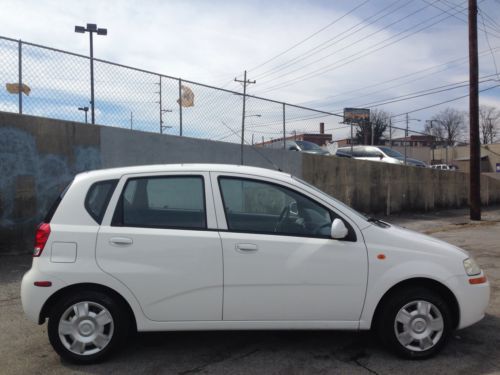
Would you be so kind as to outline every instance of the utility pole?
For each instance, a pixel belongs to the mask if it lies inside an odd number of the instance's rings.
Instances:
[[[351,158],[353,155],[353,141],[354,143],[353,136],[353,123],[350,123],[350,127],[351,137],[350,141],[351,145],[350,145],[351,147],[351,151],[350,149]]]
[[[406,115],[406,126],[404,142],[404,164],[406,167],[407,163],[407,140],[408,136],[409,120],[409,116],[407,112]]]
[[[389,142],[391,149],[392,147],[392,118],[390,118],[389,121]]]
[[[239,81],[236,77],[233,81],[243,83],[243,101],[242,118],[241,139],[241,140],[240,162],[242,166],[244,161],[243,159],[244,145],[244,139],[245,121],[246,113],[245,115],[246,97],[246,90],[247,84],[255,84],[256,82],[255,80],[251,81],[247,79],[247,72],[245,69],[244,74],[244,79]]]
[[[478,63],[477,18],[477,0],[469,0],[468,5],[468,24],[469,46],[469,106],[470,128],[470,220],[481,220],[480,174],[480,150],[479,127],[479,116]]]
[[[370,122],[371,136],[371,144],[373,147],[374,143],[374,126],[373,122]]]
[[[130,115],[130,128],[132,131],[133,127],[133,113],[131,110]]]

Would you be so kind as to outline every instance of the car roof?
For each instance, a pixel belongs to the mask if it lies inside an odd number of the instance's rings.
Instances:
[[[240,173],[273,178],[286,181],[290,181],[291,175],[283,172],[264,168],[229,164],[215,164],[193,163],[185,163],[183,164],[164,164],[144,165],[123,167],[95,170],[81,173],[76,176],[77,179],[103,179],[118,178],[124,175],[129,174],[172,172],[212,172],[235,173]]]

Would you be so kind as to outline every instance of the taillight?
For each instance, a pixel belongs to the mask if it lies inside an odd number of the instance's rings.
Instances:
[[[38,227],[36,231],[35,238],[35,244],[34,248],[33,257],[39,257],[41,254],[45,246],[47,241],[50,234],[50,224],[46,223],[41,223]]]

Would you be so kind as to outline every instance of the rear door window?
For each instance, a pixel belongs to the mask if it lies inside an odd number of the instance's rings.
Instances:
[[[116,208],[112,223],[113,226],[147,227],[154,228],[193,229],[206,229],[206,215],[203,176],[155,176],[144,178],[132,178],[127,181],[121,197]]]

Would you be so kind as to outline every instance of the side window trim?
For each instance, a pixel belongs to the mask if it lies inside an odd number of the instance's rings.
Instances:
[[[356,232],[351,224],[340,215],[336,214],[333,210],[317,200],[291,187],[282,185],[275,182],[239,175],[219,174],[213,177],[217,178],[218,193],[220,197],[222,211],[225,221],[226,227],[218,230],[222,232],[245,233],[249,233],[267,235],[271,235],[288,236],[306,238],[318,238],[323,239],[328,238],[323,236],[316,236],[295,234],[277,233],[268,232],[246,231],[236,230],[230,229],[228,217],[227,218],[226,206],[224,200],[224,196],[222,192],[221,179],[227,178],[225,179],[243,180],[260,183],[265,183],[277,186],[281,189],[288,190],[305,198],[312,201],[324,209],[328,212],[332,221],[337,217],[344,221],[348,228],[351,237],[352,238],[346,241],[357,242],[357,237]]]
[[[111,220],[109,225],[113,227],[128,227],[139,228],[162,229],[189,230],[194,230],[201,231],[208,230],[208,223],[207,200],[206,196],[207,192],[206,187],[205,176],[202,174],[192,173],[194,174],[178,174],[174,173],[172,174],[163,174],[141,175],[130,175],[126,176],[119,192],[119,195],[114,208],[111,214]],[[128,184],[131,180],[148,179],[155,179],[182,178],[185,177],[194,177],[201,180],[203,205],[204,222],[204,226],[199,228],[170,226],[135,225],[131,226],[129,225],[125,226],[123,223],[123,210],[119,213],[120,207],[123,207],[123,197]]]

